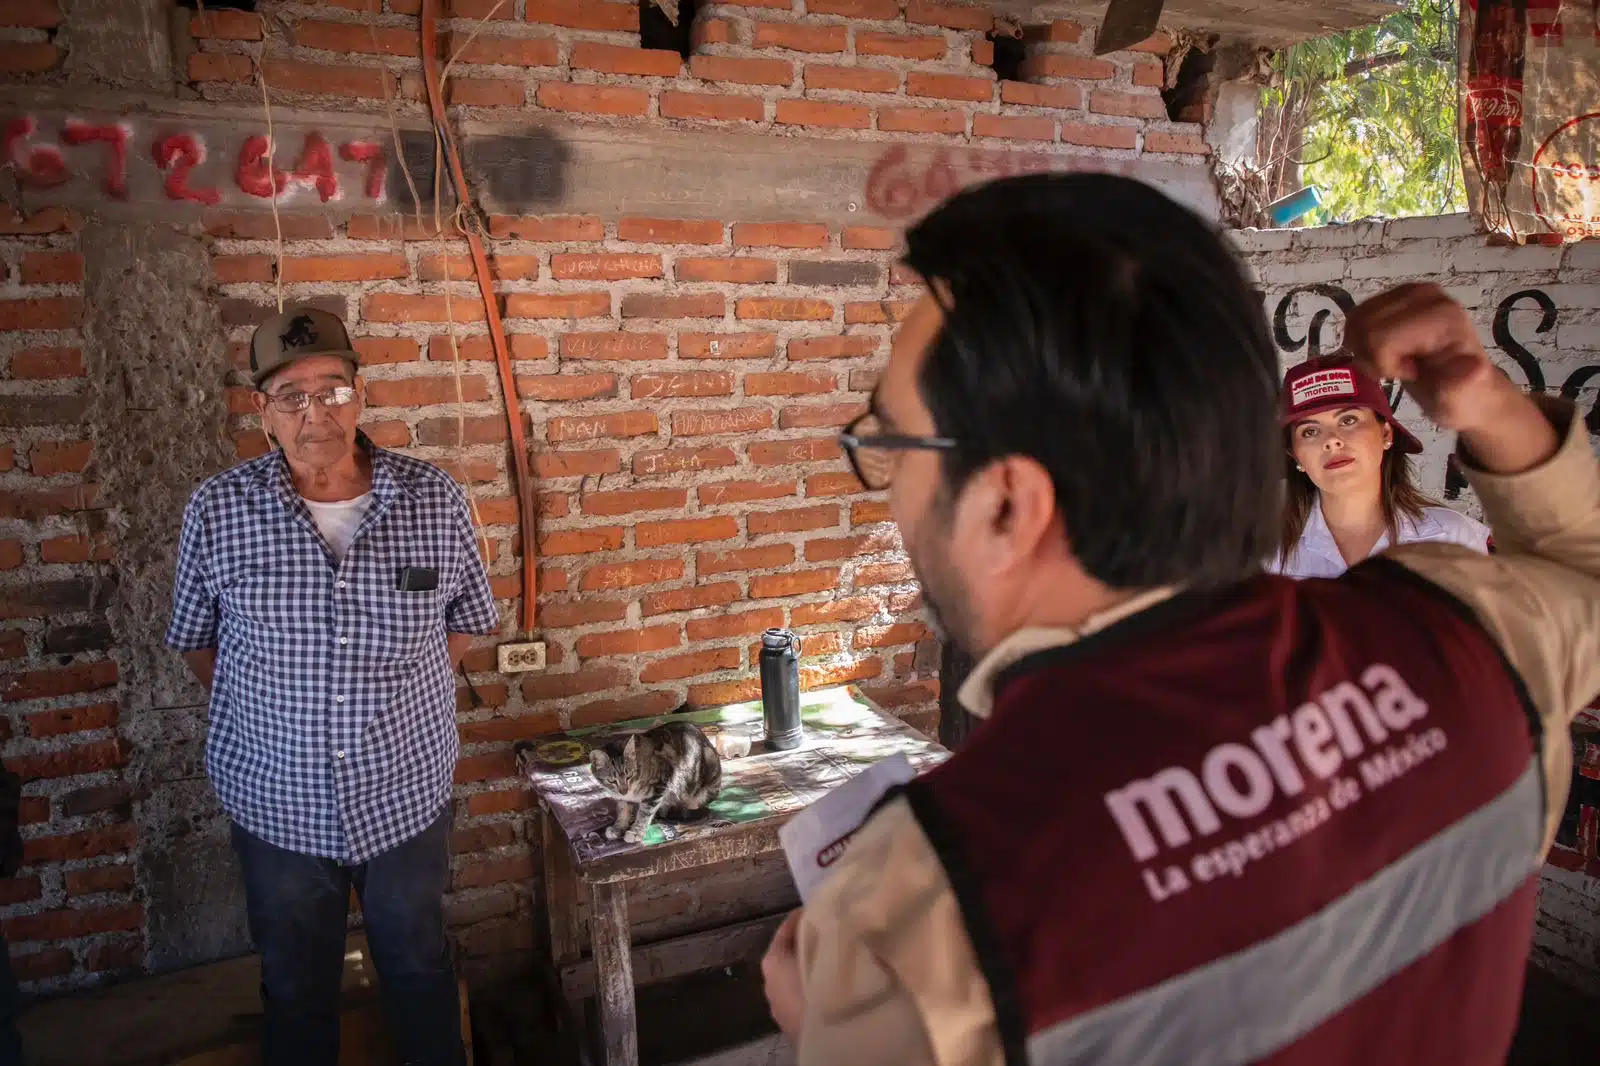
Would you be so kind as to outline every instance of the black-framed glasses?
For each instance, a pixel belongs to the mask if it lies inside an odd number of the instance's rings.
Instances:
[[[953,438],[897,435],[884,433],[881,421],[876,414],[869,411],[849,423],[838,437],[857,479],[868,489],[876,491],[888,488],[894,472],[896,452],[911,450],[953,450],[958,444]]]
[[[313,393],[294,391],[275,394],[265,394],[267,403],[281,413],[292,414],[306,410],[314,398],[323,408],[335,408],[347,405],[355,399],[356,391],[353,386],[336,386]]]

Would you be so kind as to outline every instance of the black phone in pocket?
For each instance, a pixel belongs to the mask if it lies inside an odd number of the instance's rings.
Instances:
[[[411,592],[433,591],[438,588],[439,578],[438,572],[435,568],[407,566],[400,569],[396,585],[396,591]]]

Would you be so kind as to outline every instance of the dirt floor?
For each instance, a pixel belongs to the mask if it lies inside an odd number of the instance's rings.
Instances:
[[[21,1020],[32,1066],[251,1066],[259,1035],[253,959],[246,959],[33,1006]],[[639,1046],[642,1066],[795,1066],[791,1047],[775,1033],[765,1005],[758,964],[751,962],[638,990]],[[471,998],[475,1066],[591,1066],[577,1051],[584,1022],[563,1017],[554,995],[527,981],[477,991]],[[1538,970],[1530,968],[1520,1028],[1507,1066],[1595,1066],[1600,1063],[1600,1003]],[[345,1016],[343,1062],[371,1064],[391,1062],[382,1014],[369,986],[351,989],[351,1008]],[[196,1009],[211,1019],[199,1032],[175,1033],[193,1027]],[[106,1014],[108,997],[121,1005],[112,1018]],[[84,1017],[94,1017],[98,1024],[85,1031]]]
[[[762,995],[759,969],[752,964],[639,990],[641,1064],[645,1066],[783,1066],[793,1060],[781,1040],[763,1039],[773,1032]],[[1530,968],[1520,1028],[1507,1066],[1593,1066],[1600,1061],[1600,1003],[1538,970]],[[480,1066],[567,1066],[559,1056],[541,1056],[532,1051],[536,1043],[549,1050],[548,1040],[536,1042],[528,1033],[520,1050],[503,1038],[475,1041]]]
[[[1588,996],[1535,968],[1529,967],[1521,1023],[1507,1066],[1589,1066],[1600,1061],[1600,1001]]]
[[[765,1048],[757,1055],[751,1048],[776,1031],[766,1009],[758,963],[750,963],[641,988],[637,990],[640,1066],[673,1066],[715,1061],[715,1066],[779,1066],[783,1056]],[[571,1040],[553,1040],[551,1034],[561,1029],[560,1022],[550,1017],[550,999],[530,985],[518,984],[477,994],[473,1009],[475,1066],[575,1066],[579,1061]]]

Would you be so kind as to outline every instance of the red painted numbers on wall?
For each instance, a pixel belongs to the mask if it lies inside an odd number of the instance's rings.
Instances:
[[[47,187],[65,182],[69,175],[61,150],[53,145],[30,145],[25,142],[36,130],[36,120],[27,116],[10,119],[6,124],[4,134],[4,159],[15,168],[20,182],[35,187]]]
[[[154,147],[154,157],[157,164],[167,175],[164,186],[167,197],[174,200],[190,200],[210,205],[220,202],[220,192],[214,188],[191,188],[188,183],[190,172],[204,160],[203,147],[192,134],[172,134],[157,141]]]
[[[94,125],[77,120],[67,120],[62,131],[61,140],[74,147],[102,142],[108,146],[103,165],[105,177],[104,186],[108,195],[118,199],[125,198],[127,193],[127,149],[130,133],[126,127],[117,123]],[[33,120],[20,120],[29,123],[24,135],[33,133]],[[10,148],[10,134],[8,129],[7,158],[13,158]]]
[[[870,172],[865,194],[869,210],[886,218],[901,220],[919,215],[966,186],[1006,176],[1062,169],[1067,160],[1041,152],[1025,153],[988,151],[962,148],[939,148],[929,156],[913,155],[911,148],[903,144],[892,147],[881,156]]]
[[[365,138],[333,142],[319,130],[287,130],[272,144],[265,133],[244,133],[207,123],[191,128],[174,128],[170,122],[118,121],[91,122],[69,117],[48,132],[34,115],[5,118],[0,160],[11,167],[26,190],[52,191],[76,181],[91,181],[103,196],[115,201],[162,198],[211,206],[241,194],[252,199],[291,198],[302,189],[324,203],[350,196],[378,202],[385,200],[389,156],[381,142]],[[297,140],[300,147],[290,169],[282,169],[288,149]],[[142,167],[154,167],[144,189],[136,179]],[[340,163],[350,164],[346,180],[341,182]]]
[[[340,145],[340,157],[348,161],[367,164],[367,173],[364,190],[368,199],[379,201],[385,199],[385,179],[387,159],[382,146],[372,141],[351,141]]]

